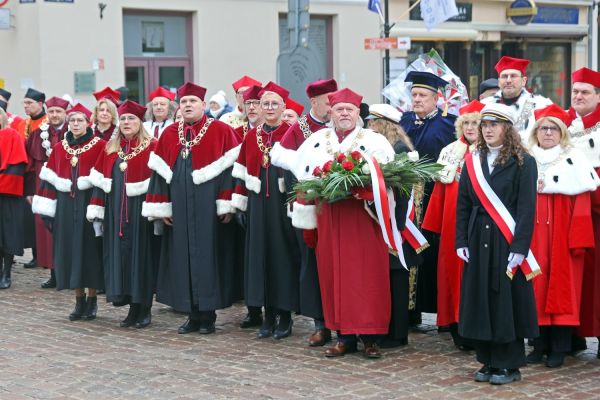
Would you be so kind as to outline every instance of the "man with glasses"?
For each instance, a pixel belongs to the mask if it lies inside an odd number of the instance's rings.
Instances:
[[[572,120],[569,130],[571,143],[585,154],[597,172],[600,172],[600,73],[586,68],[582,68],[572,73],[571,107],[568,111]],[[580,314],[580,326],[576,331],[581,337],[573,343],[573,350],[581,350],[586,348],[585,337],[597,337],[600,343],[600,216],[598,212],[598,203],[600,203],[600,188],[592,196],[592,219],[595,241],[595,249],[586,253],[583,282],[582,298]],[[596,357],[600,358],[600,346]]]
[[[528,79],[526,75],[526,70],[530,61],[525,59],[515,58],[507,56],[503,56],[497,63],[495,68],[499,76],[498,81],[500,89],[495,95],[486,98],[481,101],[485,104],[501,103],[511,107],[517,117],[514,126],[521,136],[522,142],[526,144],[528,140],[535,121],[534,112],[535,110],[544,108],[553,103],[551,100],[542,96],[533,94],[527,91],[526,86]]]
[[[320,80],[310,83],[306,88],[306,93],[311,105],[309,112],[303,116],[294,124],[290,127],[280,142],[276,143],[271,153],[273,164],[286,169],[286,188],[289,192],[295,182],[294,175],[290,172],[292,165],[288,162],[292,159],[286,156],[291,152],[298,149],[306,139],[316,132],[324,128],[331,118],[331,107],[328,95],[337,91],[337,82],[333,79],[327,80]],[[304,240],[304,234],[302,229],[296,229],[296,235],[302,258],[300,277],[300,314],[314,319],[315,329],[308,341],[309,346],[323,346],[331,340],[331,331],[325,327],[319,285],[315,253],[314,249],[307,246]],[[304,205],[293,203],[292,208],[300,208]]]
[[[263,88],[258,85],[252,85],[243,92],[243,108],[246,118],[245,122],[234,130],[240,142],[242,142],[248,132],[263,122],[262,119],[262,111],[260,105],[260,100],[259,93]]]
[[[158,275],[156,300],[177,310],[189,314],[188,320],[179,328],[178,333],[185,334],[196,331],[202,334],[215,333],[216,310],[229,307],[233,301],[234,249],[232,245],[233,225],[229,223],[235,210],[231,203],[231,195],[233,188],[232,167],[239,153],[238,141],[230,127],[223,123],[206,117],[204,97],[207,89],[189,82],[177,89],[183,120],[168,126],[160,137],[155,152],[151,153],[148,166],[153,170],[146,199],[142,207],[142,216],[165,222]]]
[[[229,125],[234,129],[244,124],[245,120],[244,105],[244,101],[243,94],[247,89],[253,85],[262,86],[262,83],[246,75],[243,76],[243,77],[233,83],[232,86],[236,96],[237,107],[232,111],[221,116],[219,120]]]

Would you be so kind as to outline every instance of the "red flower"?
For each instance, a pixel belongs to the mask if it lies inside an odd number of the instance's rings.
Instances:
[[[333,161],[331,160],[329,161],[327,161],[323,166],[322,170],[327,173],[327,172],[331,172],[331,167],[333,163]]]
[[[359,161],[362,159],[361,153],[358,151],[353,151],[352,153],[351,151],[351,156],[354,160]]]
[[[319,167],[315,167],[315,169],[313,171],[313,175],[316,176],[320,176],[323,172],[323,170]]]
[[[338,153],[337,160],[339,163],[343,163],[346,159],[346,155],[344,153],[340,153],[339,155]]]
[[[342,164],[342,166],[345,170],[350,171],[353,169],[354,169],[355,164],[350,161],[344,161]]]

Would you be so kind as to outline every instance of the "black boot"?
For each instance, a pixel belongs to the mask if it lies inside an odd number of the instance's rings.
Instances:
[[[0,289],[6,289],[11,287],[11,273],[13,258],[13,256],[4,254],[3,259],[4,267],[1,274],[0,279]]]
[[[143,305],[139,305],[140,309],[135,325],[136,328],[144,328],[151,324],[151,307]]]
[[[87,320],[92,320],[96,318],[97,308],[97,298],[96,296],[92,297],[90,295],[87,299],[87,302],[85,311],[81,317],[82,319]]]
[[[120,327],[129,327],[134,325],[138,317],[139,311],[139,304],[135,303],[131,303],[130,306],[129,311],[127,316],[124,320],[120,322]]]
[[[76,297],[76,303],[75,307],[73,311],[69,316],[69,321],[73,321],[81,319],[82,316],[86,309],[86,296],[84,293],[84,295],[80,297]]]
[[[275,329],[277,324],[276,316],[273,309],[265,307],[265,317],[261,326],[258,332],[257,337],[260,339],[266,338],[271,336]]]
[[[41,284],[41,288],[45,289],[56,288],[56,279],[54,269],[51,269],[50,272],[50,278],[46,281]]]
[[[293,321],[291,317],[291,312],[289,311],[280,310],[279,315],[279,320],[277,325],[274,331],[273,336],[274,339],[279,340],[287,337],[291,335],[292,329]]]
[[[30,262],[23,264],[24,268],[35,268],[38,266],[37,263],[37,253],[36,248],[32,248],[32,259]]]

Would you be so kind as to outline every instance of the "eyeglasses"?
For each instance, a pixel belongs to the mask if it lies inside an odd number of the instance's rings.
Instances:
[[[261,104],[259,100],[249,100],[244,102],[244,105],[249,107],[250,106],[258,107]]]
[[[517,73],[513,74],[501,74],[499,77],[500,80],[506,80],[510,78],[512,80],[519,79],[517,78],[522,78],[522,75],[516,74]]]
[[[119,119],[120,122],[132,122],[136,120],[137,118],[136,116],[130,115],[123,115],[125,116],[121,116]]]
[[[268,109],[270,108],[274,110],[279,109],[282,104],[278,102],[262,102],[261,105],[262,109]]]
[[[71,118],[69,119],[69,123],[71,123],[76,124],[74,123],[82,124],[86,122],[87,122],[87,120],[82,118]]]
[[[553,134],[558,132],[559,130],[559,128],[555,126],[539,126],[537,130],[543,133],[549,133]]]

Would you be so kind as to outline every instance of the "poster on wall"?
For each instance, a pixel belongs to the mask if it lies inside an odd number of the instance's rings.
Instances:
[[[160,21],[142,21],[142,52],[147,53],[165,53],[165,27],[164,22]]]

